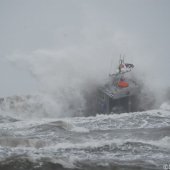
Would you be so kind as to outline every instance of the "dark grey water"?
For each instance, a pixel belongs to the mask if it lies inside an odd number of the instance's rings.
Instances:
[[[65,169],[109,170],[113,169],[118,170],[132,170],[157,169],[161,170],[165,164],[170,163],[170,111],[165,107],[158,110],[153,110],[142,112],[105,115],[99,115],[92,117],[78,117],[54,119],[19,119],[8,116],[1,113],[0,122],[0,169],[9,170],[55,170]]]

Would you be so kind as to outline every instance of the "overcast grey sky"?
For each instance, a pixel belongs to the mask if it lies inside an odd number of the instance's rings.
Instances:
[[[139,67],[143,68],[148,71],[154,71],[149,75],[154,77],[156,83],[161,83],[166,78],[165,82],[169,84],[170,70],[170,22],[170,0],[28,0],[0,0],[0,75],[1,81],[0,96],[34,92],[39,87],[38,80],[34,78],[27,68],[24,68],[8,61],[10,57],[17,53],[29,55],[35,51],[39,50],[58,51],[72,47],[76,47],[71,56],[76,55],[76,48],[81,54],[81,48],[83,54],[86,49],[91,49],[86,54],[94,58],[92,59],[95,66],[99,57],[103,58],[101,61],[108,63],[112,55],[117,55],[116,57],[121,53],[125,54]],[[42,65],[41,67],[46,67]]]

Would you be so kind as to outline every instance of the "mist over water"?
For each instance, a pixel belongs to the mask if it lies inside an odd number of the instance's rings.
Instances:
[[[120,56],[113,50],[112,54],[107,52],[107,48],[96,48],[96,45],[92,46],[82,45],[83,44],[67,48],[63,48],[56,50],[46,49],[36,50],[32,52],[28,53],[16,53],[12,55],[8,56],[8,60],[17,66],[27,70],[32,74],[38,83],[39,89],[36,94],[41,96],[42,105],[45,105],[46,111],[46,116],[52,117],[75,116],[80,116],[84,115],[84,111],[88,109],[89,105],[88,100],[94,102],[97,89],[108,81],[109,75],[117,70],[118,61]],[[139,98],[144,110],[156,108],[159,108],[161,104],[165,102],[166,98],[165,95],[168,88],[168,84],[164,84],[160,85],[161,78],[159,80],[160,69],[149,68],[145,66],[145,63],[149,62],[149,60],[137,60],[137,57],[130,56],[124,55],[126,62],[132,62],[135,66],[134,71],[133,69],[132,74],[138,83],[141,87]],[[153,78],[155,75],[159,76],[155,79]],[[155,66],[159,63],[154,62]],[[104,54],[103,50],[106,50],[106,53]],[[102,44],[99,45],[102,47]],[[50,108],[49,110],[46,108]]]

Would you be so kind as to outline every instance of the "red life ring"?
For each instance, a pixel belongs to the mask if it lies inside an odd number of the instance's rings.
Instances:
[[[118,87],[124,88],[129,86],[129,83],[125,81],[121,80],[118,82]]]

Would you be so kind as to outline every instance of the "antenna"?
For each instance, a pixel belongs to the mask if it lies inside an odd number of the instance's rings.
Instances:
[[[119,64],[121,64],[121,53],[120,55]]]
[[[123,64],[126,57],[126,55],[124,53],[123,60]]]

